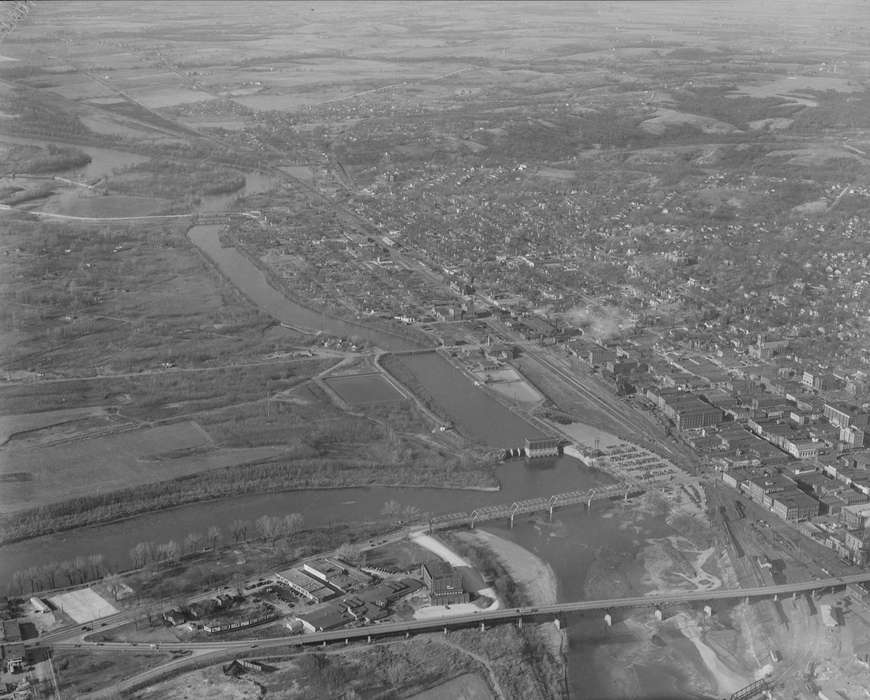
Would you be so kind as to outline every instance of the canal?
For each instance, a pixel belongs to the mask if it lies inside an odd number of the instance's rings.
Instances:
[[[398,355],[394,358],[411,372],[426,392],[452,419],[461,432],[474,442],[502,449],[521,447],[525,438],[541,438],[545,436],[539,429],[495,400],[483,386],[476,386],[438,352],[432,352]]]

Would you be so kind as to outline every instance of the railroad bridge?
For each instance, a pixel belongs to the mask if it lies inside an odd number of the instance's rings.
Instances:
[[[530,499],[506,504],[484,506],[469,512],[462,512],[433,516],[429,521],[429,533],[435,530],[467,525],[473,528],[479,522],[502,519],[509,519],[512,528],[517,515],[539,512],[547,512],[551,520],[555,508],[585,503],[588,509],[593,501],[606,499],[611,500],[626,499],[640,494],[643,490],[621,482],[582,491],[575,491]]]

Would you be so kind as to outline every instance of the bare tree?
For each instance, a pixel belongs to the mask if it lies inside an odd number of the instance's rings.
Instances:
[[[304,519],[303,515],[298,513],[291,513],[284,516],[283,521],[283,534],[288,537],[291,537],[301,530]]]
[[[213,525],[208,528],[207,535],[208,541],[209,539],[211,549],[215,550],[219,541],[221,537],[221,531],[219,527]]]
[[[169,561],[176,562],[181,559],[182,551],[181,546],[174,540],[170,540],[166,545],[166,549]]]
[[[83,556],[77,556],[73,562],[73,566],[79,577],[82,584],[86,580],[87,565],[87,559]]]
[[[274,516],[264,515],[257,519],[255,524],[258,533],[265,538],[271,538],[274,536],[275,528],[275,518],[272,517]]]
[[[114,600],[118,602],[120,590],[122,590],[120,578],[118,574],[111,574],[105,578],[105,582],[109,591],[112,595]]]
[[[408,521],[412,521],[416,520],[420,518],[422,514],[421,510],[416,506],[412,505],[408,505],[402,509],[402,513],[404,520]]]
[[[336,551],[336,556],[340,559],[349,563],[353,563],[354,564],[358,562],[360,557],[360,548],[358,545],[350,543],[343,543]]]
[[[91,568],[92,574],[91,578],[99,578],[104,572],[104,556],[101,554],[91,554],[87,558]]]
[[[200,533],[192,532],[187,534],[184,540],[184,551],[191,554],[195,553],[199,548],[203,539],[202,535]]]
[[[384,505],[380,514],[391,518],[395,518],[399,516],[402,510],[402,506],[397,501],[393,500],[388,500]]]
[[[233,537],[235,542],[244,541],[247,537],[247,532],[249,524],[247,521],[237,519],[233,521],[230,527]]]

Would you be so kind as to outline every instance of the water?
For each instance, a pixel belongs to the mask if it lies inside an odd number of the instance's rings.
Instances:
[[[660,519],[625,513],[620,502],[596,502],[591,511],[578,507],[556,511],[552,524],[541,517],[521,519],[513,530],[501,523],[487,524],[487,529],[528,549],[550,565],[557,577],[559,602],[643,594],[639,579],[643,569],[639,556],[648,539],[673,535],[673,530]],[[675,629],[658,633],[667,640],[656,664],[631,663],[631,668],[614,668],[614,660],[632,656],[632,651],[649,642],[644,635],[619,623],[631,612],[617,610],[612,613],[614,628],[606,629],[602,611],[566,615],[568,646],[567,656],[569,693],[572,699],[619,700],[623,695],[613,682],[611,674],[633,673],[646,698],[689,698],[702,697],[692,690],[691,677],[706,674],[706,668],[692,643]]]
[[[194,504],[148,514],[111,524],[79,529],[11,544],[0,547],[0,590],[4,590],[13,571],[101,552],[112,567],[125,568],[130,566],[128,551],[143,539],[158,542],[182,539],[189,532],[204,532],[213,524],[225,529],[235,519],[254,520],[262,515],[281,515],[297,511],[305,517],[305,527],[327,526],[332,523],[370,521],[378,518],[385,502],[392,499],[404,506],[415,506],[425,513],[437,514],[471,510],[482,505],[509,503],[518,500],[591,487],[601,481],[600,475],[591,472],[578,461],[567,457],[529,462],[514,460],[500,466],[497,473],[502,489],[498,493],[449,489],[376,487],[309,490],[253,495]]]
[[[450,415],[461,431],[472,440],[486,445],[505,449],[522,446],[524,439],[545,437],[543,433],[527,421],[510,411],[495,400],[481,387],[476,387],[443,357],[435,352],[399,356],[400,362],[412,371],[429,395]]]
[[[280,321],[294,327],[319,331],[335,336],[364,339],[377,346],[388,350],[399,351],[416,349],[418,345],[407,338],[382,330],[351,322],[339,320],[305,307],[289,299],[281,292],[272,287],[263,272],[234,247],[224,248],[219,241],[219,234],[222,227],[218,225],[202,225],[191,228],[188,233],[190,240],[205,253],[246,297],[268,314]]]
[[[61,142],[53,142],[48,140],[2,135],[0,141],[11,143],[44,147],[50,144],[78,149],[91,156],[91,162],[85,166],[64,171],[63,175],[72,179],[95,180],[126,167],[149,160],[147,156],[120,150],[89,146],[82,146]],[[45,177],[49,177],[54,173],[48,173]]]

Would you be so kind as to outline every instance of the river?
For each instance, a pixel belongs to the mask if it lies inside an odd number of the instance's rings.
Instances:
[[[204,533],[211,524],[221,527],[228,538],[227,527],[235,519],[254,520],[262,515],[303,514],[306,527],[326,526],[334,522],[357,522],[375,519],[388,499],[433,514],[470,510],[479,507],[592,487],[603,479],[572,458],[563,458],[530,462],[512,460],[498,467],[499,492],[384,487],[294,491],[256,495],[199,503],[140,516],[116,523],[80,529],[0,547],[0,588],[5,588],[13,571],[101,552],[112,569],[130,566],[129,551],[139,541],[163,542],[182,539],[189,532]],[[579,506],[558,512],[553,524],[537,517],[510,531],[494,523],[491,529],[536,553],[553,567],[558,579],[560,601],[584,598],[588,572],[603,551],[610,557],[635,558],[643,545],[636,531],[620,527],[619,506],[600,502],[590,512]],[[455,419],[456,425],[473,439],[495,447],[520,446],[524,437],[541,437],[540,431],[501,405],[435,352],[401,357],[433,398]],[[219,241],[220,226],[202,225],[189,230],[189,237],[254,304],[280,321],[343,337],[360,336],[388,351],[415,350],[415,343],[392,333],[326,316],[293,302],[271,286],[263,273],[235,248],[224,248]],[[573,615],[568,621],[569,655],[569,683],[572,698],[615,697],[605,674],[595,669],[598,661],[605,663],[609,645],[631,642],[603,633],[601,620]],[[640,675],[650,697],[687,697],[685,674],[673,667],[637,668],[632,671]],[[144,157],[135,154],[83,146],[94,160],[76,174],[91,180]],[[225,211],[241,196],[267,191],[278,181],[274,178],[251,172],[243,191],[202,199],[198,208],[205,212]],[[644,537],[654,537],[664,525],[652,521],[645,524]],[[45,142],[3,136],[3,140],[41,145]]]
[[[95,553],[102,553],[111,567],[126,568],[130,566],[128,552],[135,544],[143,540],[158,542],[182,539],[189,532],[204,533],[211,524],[226,528],[235,519],[254,520],[262,515],[282,515],[293,512],[302,513],[306,527],[326,526],[331,523],[370,521],[378,518],[385,502],[394,500],[405,506],[413,505],[425,513],[437,514],[471,510],[482,505],[508,503],[537,496],[588,488],[602,481],[601,476],[589,470],[574,458],[562,457],[557,459],[532,461],[512,460],[498,467],[497,475],[502,487],[500,492],[428,488],[401,488],[387,487],[305,490],[253,495],[193,504],[147,514],[119,522],[79,529],[11,544],[0,547],[0,590],[4,590],[13,571]]]
[[[87,145],[83,146],[72,144],[73,148],[87,153],[91,158],[91,162],[84,166],[63,171],[65,175],[73,175],[78,178],[87,181],[99,179],[125,167],[149,160],[148,156],[121,150],[91,146]],[[50,144],[65,147],[72,145],[61,141],[54,141],[7,135],[0,135],[0,141],[22,145],[45,147]]]
[[[625,513],[621,503],[599,502],[589,511],[582,507],[557,510],[551,523],[541,516],[523,519],[513,530],[498,522],[486,524],[487,529],[526,548],[551,566],[557,578],[559,602],[620,596],[630,589],[633,595],[641,594],[639,579],[643,571],[641,554],[647,539],[671,536],[675,533],[662,518]],[[612,681],[616,674],[628,674],[643,689],[640,697],[659,698],[704,698],[694,690],[693,680],[707,673],[705,665],[692,643],[676,629],[666,628],[657,632],[663,647],[657,664],[646,664],[633,661],[615,670],[614,664],[632,656],[632,652],[650,644],[650,632],[638,624],[618,624],[624,619],[622,611],[613,611],[614,627],[608,629],[603,622],[603,611],[591,613],[567,615],[563,620],[567,627],[568,686],[572,700],[620,700],[626,693]],[[589,589],[596,591],[596,595],[590,596]]]

